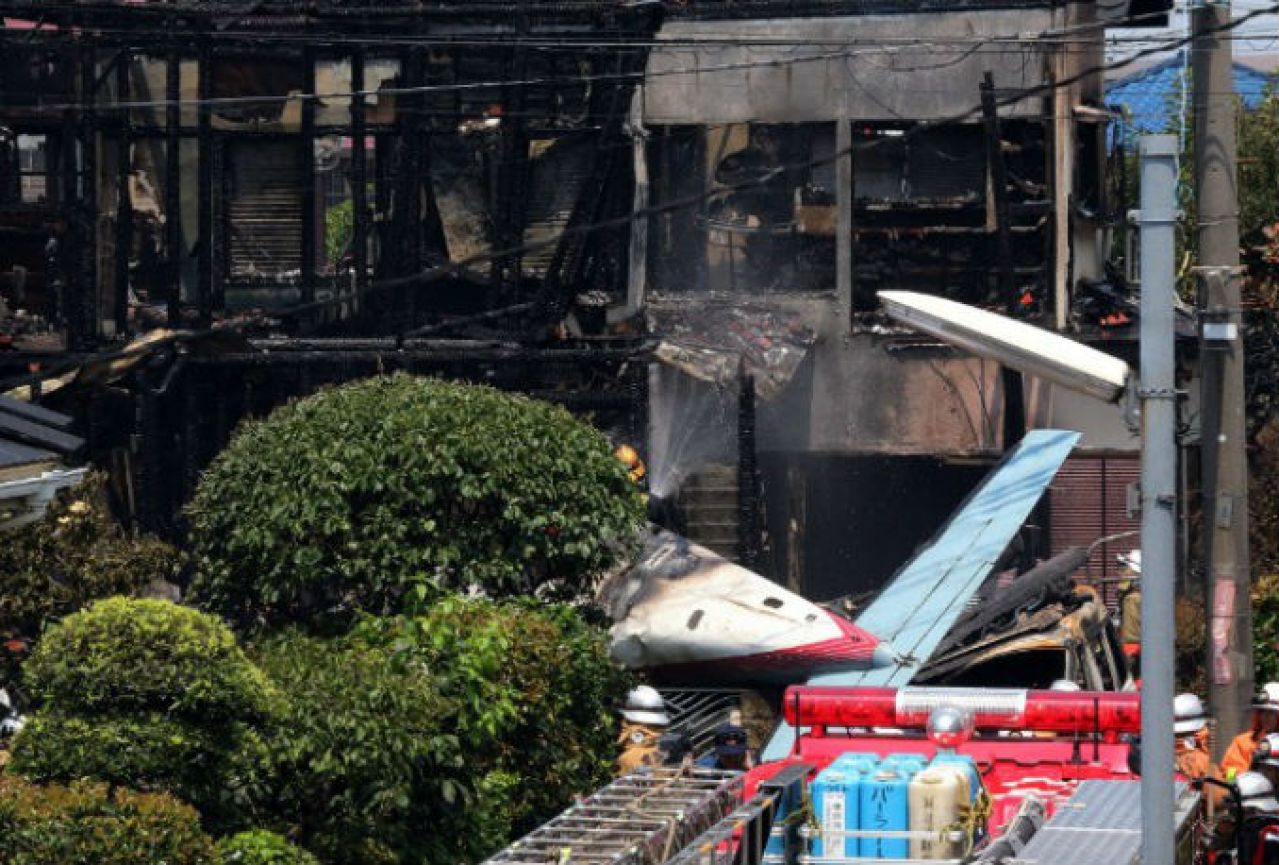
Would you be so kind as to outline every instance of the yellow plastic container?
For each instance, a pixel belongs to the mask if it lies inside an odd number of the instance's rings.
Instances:
[[[957,765],[934,765],[915,775],[909,786],[909,827],[912,832],[928,832],[934,837],[911,839],[910,846],[911,859],[935,860],[959,858],[964,852],[964,842],[944,839],[941,833],[956,822],[961,811],[970,802],[969,779],[963,768]]]

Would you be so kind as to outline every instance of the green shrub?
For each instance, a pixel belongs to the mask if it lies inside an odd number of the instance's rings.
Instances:
[[[251,725],[266,720],[276,708],[278,694],[237,645],[228,628],[212,616],[164,601],[115,598],[102,601],[50,627],[28,663],[27,683],[42,705],[13,742],[11,770],[35,781],[61,781],[92,778],[137,789],[174,793],[198,808],[210,826],[237,826],[247,800],[259,743]]]
[[[249,794],[242,788],[257,740],[251,730],[222,727],[206,728],[151,712],[135,716],[104,715],[81,717],[42,711],[36,713],[14,740],[9,770],[26,778],[43,782],[88,778],[147,792],[167,793],[196,806],[215,825],[234,819]]]
[[[485,836],[486,847],[494,849],[513,835],[522,835],[569,804],[574,796],[594,789],[610,777],[616,754],[616,720],[612,712],[629,687],[631,678],[609,660],[604,632],[585,621],[577,610],[527,601],[493,602],[455,598],[439,602],[420,617],[368,622],[360,634],[395,648],[402,662],[430,669],[459,713],[451,725],[461,735],[469,767],[484,780],[481,786],[494,791],[482,808],[503,814],[487,813],[483,819],[509,825],[505,833]]]
[[[112,598],[98,602],[50,628],[24,668],[27,690],[47,707],[65,713],[156,711],[204,723],[260,718],[268,712],[271,686],[244,654],[231,631],[215,617],[162,600]]]
[[[94,599],[141,592],[152,579],[174,580],[182,560],[175,549],[153,538],[135,538],[124,533],[111,517],[107,502],[105,476],[93,473],[79,485],[60,494],[42,521],[6,533],[0,547],[0,684],[15,676],[26,645],[37,640],[47,623],[78,610]]]
[[[1253,584],[1252,590],[1253,620],[1253,644],[1256,682],[1264,682],[1279,679],[1279,575],[1264,572]]]
[[[13,777],[0,775],[0,862],[10,865],[90,865],[212,865],[216,861],[212,842],[200,829],[198,816],[192,808],[165,796],[110,790],[106,785],[78,782],[69,786],[29,784]]]
[[[434,678],[425,669],[394,664],[391,651],[347,638],[327,641],[288,631],[261,644],[255,654],[260,664],[284,694],[282,716],[265,734],[267,754],[262,771],[261,823],[282,830],[327,862],[360,865],[388,863],[453,863],[463,859],[475,841],[470,808],[473,769],[465,764],[455,730],[449,726],[454,711],[438,692]]]
[[[264,420],[245,424],[203,477],[189,510],[198,569],[192,595],[201,603],[236,620],[306,620],[319,611],[361,609],[379,614],[398,610],[409,585],[456,589],[476,584],[494,594],[525,592],[549,582],[574,593],[592,576],[613,563],[644,515],[640,497],[602,435],[560,408],[486,387],[396,374],[327,390],[283,407]]]
[[[219,840],[217,847],[219,865],[319,865],[318,860],[309,853],[276,834],[262,830],[252,830]]]

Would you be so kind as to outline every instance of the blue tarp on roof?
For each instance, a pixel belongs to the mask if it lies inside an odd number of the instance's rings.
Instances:
[[[1178,131],[1178,113],[1183,85],[1189,84],[1189,59],[1183,51],[1168,60],[1108,84],[1106,88],[1106,103],[1111,107],[1121,109],[1125,117],[1123,125],[1125,139],[1135,135]],[[1248,109],[1256,108],[1262,101],[1272,77],[1242,64],[1234,63],[1234,89]],[[1191,107],[1187,92],[1185,107],[1188,124]]]

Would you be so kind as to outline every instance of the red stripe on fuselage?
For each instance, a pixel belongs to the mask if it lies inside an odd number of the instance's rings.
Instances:
[[[753,654],[730,656],[663,666],[659,668],[664,676],[681,679],[697,675],[711,674],[727,678],[789,674],[787,680],[798,674],[806,675],[829,669],[853,669],[869,667],[879,640],[871,634],[840,616],[826,612],[843,634],[839,637]]]

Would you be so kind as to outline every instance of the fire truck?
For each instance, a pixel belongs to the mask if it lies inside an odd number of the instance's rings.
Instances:
[[[1128,738],[1140,732],[1139,697],[1134,693],[919,687],[900,688],[800,686],[786,690],[783,713],[796,734],[790,754],[741,773],[683,765],[646,769],[613,782],[488,861],[494,865],[854,865],[938,862],[968,865],[1130,865],[1139,861],[1139,783],[1131,768]],[[1177,862],[1189,865],[1204,844],[1203,796],[1189,784],[1178,783],[1176,799]]]

